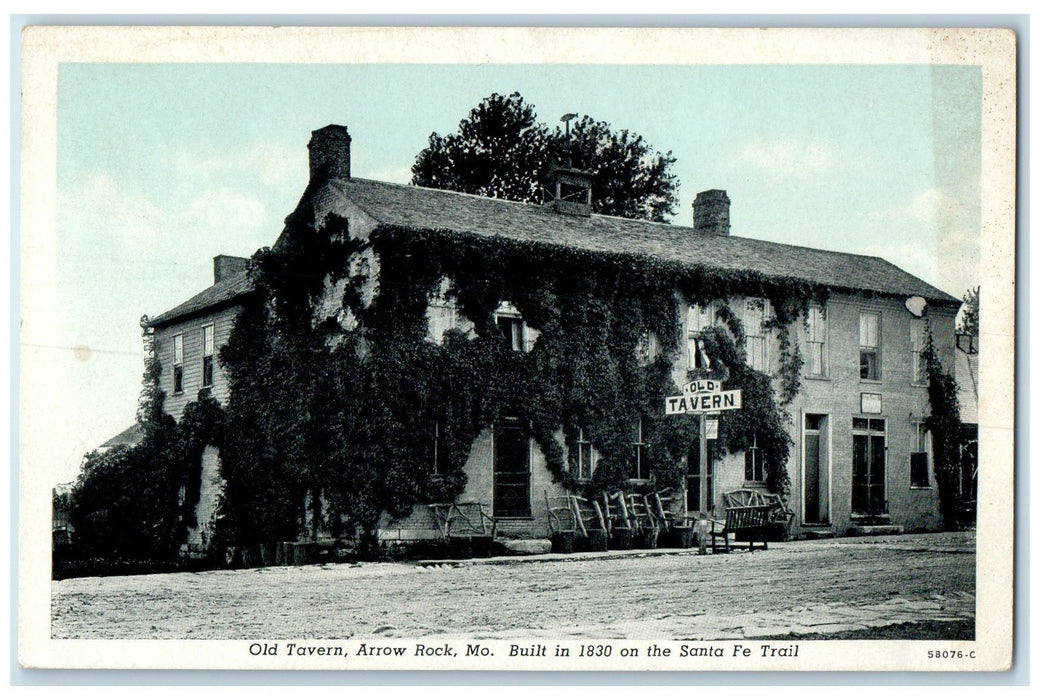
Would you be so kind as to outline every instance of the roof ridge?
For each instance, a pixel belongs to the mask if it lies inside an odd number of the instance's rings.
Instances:
[[[692,226],[598,213],[591,213],[590,217],[658,227],[673,232],[682,232],[687,231],[705,238],[730,239],[777,246],[790,249],[807,250],[814,252],[881,261],[892,267],[921,281],[938,291],[946,293],[935,285],[902,268],[881,256],[806,245],[740,235],[716,236],[699,232]],[[420,190],[447,196],[455,196],[476,199],[482,201],[502,203],[541,210],[545,210],[545,205],[487,196],[453,190],[409,184],[405,184],[352,176],[351,178],[335,178],[340,182],[361,181],[389,187]],[[354,203],[373,218],[380,219],[359,203]]]

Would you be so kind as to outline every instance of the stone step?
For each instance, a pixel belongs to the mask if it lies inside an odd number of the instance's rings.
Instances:
[[[892,525],[856,525],[849,527],[845,534],[848,536],[866,536],[889,535],[900,535],[904,533],[904,528],[900,525]]]
[[[831,539],[836,536],[832,527],[803,527],[797,536],[803,539]]]

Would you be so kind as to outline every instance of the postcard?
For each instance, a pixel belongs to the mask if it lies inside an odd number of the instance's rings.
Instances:
[[[76,669],[994,671],[1010,668],[1013,648],[1016,35],[1008,29],[28,26],[21,35],[19,439],[18,658],[23,667]]]

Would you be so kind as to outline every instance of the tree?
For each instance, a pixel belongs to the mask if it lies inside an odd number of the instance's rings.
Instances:
[[[418,154],[412,168],[412,184],[531,203],[541,203],[547,195],[550,175],[555,166],[569,166],[585,169],[592,174],[592,209],[598,213],[663,222],[676,212],[678,180],[670,170],[676,159],[669,153],[656,152],[639,135],[627,130],[613,131],[608,123],[584,116],[571,126],[569,136],[561,127],[551,129],[537,121],[533,105],[527,104],[519,93],[503,96],[496,93],[486,98],[461,121],[457,132],[446,136],[432,133],[427,147]]]
[[[979,300],[980,286],[973,289],[968,289],[963,298],[964,305],[962,309],[957,329],[958,333],[966,334],[974,336],[979,336]]]

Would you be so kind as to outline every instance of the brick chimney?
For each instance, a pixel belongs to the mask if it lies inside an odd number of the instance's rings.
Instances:
[[[308,145],[310,168],[310,177],[312,182],[319,179],[342,178],[350,179],[350,152],[351,138],[345,126],[329,125],[312,132],[312,136]]]
[[[218,255],[213,258],[214,282],[215,284],[247,271],[249,261],[247,258],[224,255]]]
[[[707,190],[697,194],[693,206],[693,221],[694,229],[700,233],[725,236],[730,235],[730,200],[725,190]]]
[[[582,170],[571,168],[556,168],[552,173],[551,178],[554,196],[553,209],[559,213],[588,217],[591,213],[591,193],[592,189],[591,174]]]

